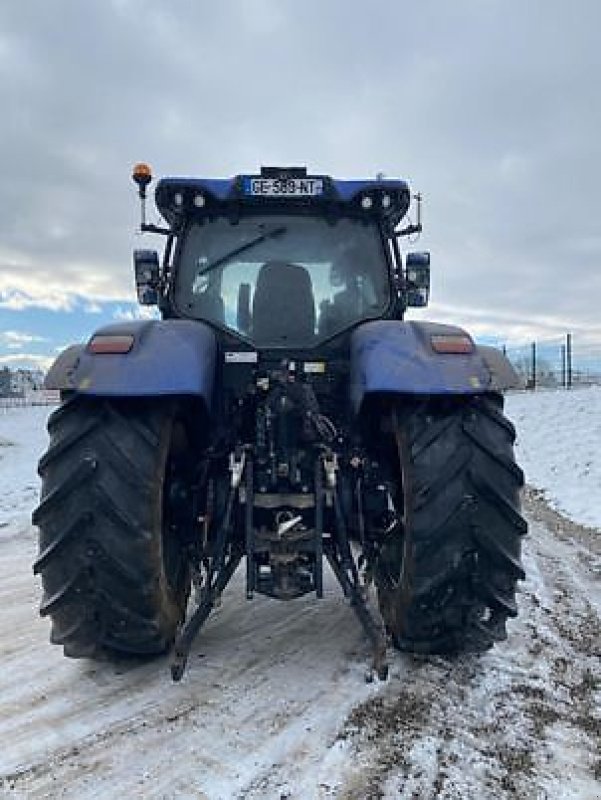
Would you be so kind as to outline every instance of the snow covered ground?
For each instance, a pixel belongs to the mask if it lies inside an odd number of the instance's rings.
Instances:
[[[590,526],[601,527],[600,456],[601,390],[517,395],[508,399],[508,411],[519,426],[519,455],[532,488],[524,496],[531,533],[525,542],[524,561],[528,575],[519,595],[520,616],[509,625],[509,640],[485,656],[455,659],[421,658],[391,653],[391,676],[387,683],[364,684],[367,648],[359,627],[333,581],[328,581],[324,601],[304,598],[285,605],[262,598],[246,602],[241,577],[234,582],[195,645],[188,672],[181,684],[171,684],[166,658],[151,662],[91,663],[63,659],[60,648],[48,644],[49,623],[38,618],[39,583],[30,572],[38,545],[30,519],[38,488],[35,464],[46,443],[44,407],[0,412],[0,795],[7,798],[183,798],[283,800],[394,798],[460,800],[601,800],[601,535],[558,514],[544,500]]]
[[[552,390],[513,394],[508,397],[506,408],[518,431],[517,456],[530,484],[544,490],[547,501],[555,508],[581,524],[601,528],[601,386],[570,391]]]
[[[27,519],[36,503],[40,485],[36,470],[38,457],[46,447],[47,441],[45,426],[50,409],[44,405],[34,407],[0,408],[0,542],[2,535],[2,530],[10,525]]]

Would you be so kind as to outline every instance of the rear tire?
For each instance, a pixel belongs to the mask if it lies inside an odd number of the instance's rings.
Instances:
[[[524,482],[522,470],[515,463],[513,453],[515,429],[502,413],[503,397],[494,395],[446,400],[434,398],[404,413],[400,406],[393,411],[398,421],[395,449],[401,474],[402,496],[398,498],[404,516],[402,530],[391,533],[383,544],[376,572],[379,604],[386,625],[397,648],[420,653],[482,652],[506,637],[505,622],[517,614],[515,595],[517,581],[525,577],[520,560],[521,540],[528,527],[520,514],[520,489]]]
[[[52,618],[51,642],[63,645],[65,655],[75,657],[99,655],[103,650],[137,654],[154,654],[168,650],[185,613],[189,589],[188,568],[182,548],[167,519],[165,498],[176,424],[173,405],[154,400],[131,401],[72,397],[49,417],[50,446],[38,465],[42,483],[41,501],[32,518],[40,528],[39,553],[33,572],[41,574],[44,591],[40,614]]]

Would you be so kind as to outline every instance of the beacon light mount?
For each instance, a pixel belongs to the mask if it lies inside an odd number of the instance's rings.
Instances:
[[[165,235],[169,235],[171,230],[147,223],[146,218],[146,211],[147,189],[152,181],[152,171],[150,166],[142,161],[134,165],[132,172],[132,179],[137,184],[141,207],[141,213],[140,232],[146,232],[157,233]]]

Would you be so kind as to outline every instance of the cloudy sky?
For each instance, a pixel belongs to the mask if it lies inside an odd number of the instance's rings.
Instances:
[[[400,176],[425,195],[424,232],[418,247],[432,250],[433,289],[428,318],[460,323],[478,335],[511,342],[555,336],[570,330],[581,340],[601,340],[601,46],[601,4],[596,0],[411,0],[210,0],[0,0],[0,364],[44,364],[65,344],[86,338],[100,324],[134,314],[131,248],[156,244],[135,234],[139,211],[129,171],[136,160],[150,161],[156,175],[228,176],[257,170],[260,164],[307,164],[310,170],[340,177]]]

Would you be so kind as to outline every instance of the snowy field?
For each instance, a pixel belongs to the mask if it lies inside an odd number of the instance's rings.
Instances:
[[[542,390],[533,395],[527,392],[508,396],[506,408],[518,431],[517,456],[530,484],[544,490],[546,499],[555,508],[581,524],[601,528],[601,386],[571,391],[559,390]]]
[[[0,798],[182,798],[276,800],[399,798],[406,800],[601,800],[601,534],[601,389],[569,392],[544,392],[508,397],[508,412],[519,427],[518,455],[530,485],[524,499],[531,532],[525,543],[524,561],[528,575],[519,592],[520,617],[509,624],[509,640],[485,656],[454,659],[416,658],[391,652],[391,678],[385,683],[366,684],[362,678],[369,654],[361,631],[335,584],[329,580],[323,602],[306,597],[285,605],[265,599],[244,600],[242,578],[235,580],[196,643],[183,683],[171,684],[166,658],[147,663],[91,663],[64,659],[60,648],[48,644],[49,622],[38,617],[40,584],[30,571],[38,547],[30,516],[39,489],[35,463],[45,447],[46,408],[0,410],[0,746]]]

